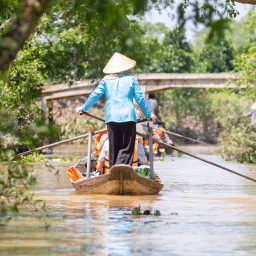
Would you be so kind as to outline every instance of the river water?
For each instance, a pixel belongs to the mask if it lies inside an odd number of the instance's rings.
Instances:
[[[63,255],[67,256],[84,255],[158,255],[196,255],[228,255],[232,256],[239,255],[256,255],[256,184],[250,181],[188,156],[175,154],[165,157],[164,161],[159,160],[154,162],[154,167],[164,184],[163,190],[157,196],[122,196],[84,195],[76,193],[70,184],[66,171],[71,163],[52,163],[59,172],[56,176],[55,171],[49,172],[44,165],[35,165],[39,175],[39,182],[33,190],[36,198],[44,199],[49,207],[47,221],[50,226],[46,230],[44,220],[40,221],[28,212],[24,212],[21,216],[15,218],[5,227],[1,227],[0,255]],[[217,163],[235,171],[256,179],[256,166],[231,162],[226,162],[219,156],[213,153],[214,147],[208,147],[190,146],[183,149],[207,160]],[[133,208],[140,206],[141,211],[150,210],[152,214],[157,210],[161,212],[160,216],[149,215],[135,216],[131,214]]]

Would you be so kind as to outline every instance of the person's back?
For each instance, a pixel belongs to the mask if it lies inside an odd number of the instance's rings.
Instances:
[[[135,109],[133,102],[134,93],[137,88],[135,87],[139,86],[137,79],[132,75],[127,73],[116,78],[114,80],[111,75],[108,75],[103,78],[103,81],[105,81],[105,87],[106,89],[105,94],[107,98],[106,111],[105,109],[106,118],[107,122],[115,121],[116,122],[122,122],[127,121],[136,120]]]
[[[155,114],[155,109],[157,108],[158,104],[157,100],[155,99],[156,97],[154,93],[149,93],[149,98],[146,102],[146,104],[151,114]]]

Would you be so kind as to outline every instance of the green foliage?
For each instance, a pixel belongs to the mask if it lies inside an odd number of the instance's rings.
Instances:
[[[150,169],[148,168],[134,167],[134,169],[133,167],[134,171],[137,175],[142,177],[147,178],[150,173]]]
[[[0,0],[0,25],[6,18],[9,19],[10,19],[10,16],[13,15],[13,14],[17,8],[18,8],[21,1],[22,0]]]
[[[163,106],[165,105],[164,102],[169,102],[169,109],[170,113],[174,115],[176,120],[176,127],[183,128],[183,121],[188,115],[193,117],[194,119],[198,121],[200,120],[203,124],[204,131],[207,131],[210,124],[212,122],[213,114],[211,110],[211,102],[208,94],[205,89],[185,88],[179,88],[175,89],[160,93],[160,101]],[[167,125],[172,125],[167,121],[166,119]],[[168,117],[165,118],[168,119]]]
[[[185,73],[190,71],[193,63],[193,61],[190,53],[192,52],[192,48],[190,44],[187,40],[185,34],[185,30],[181,28],[176,27],[176,28],[166,34],[164,39],[163,41],[163,45],[162,56],[161,54],[159,60],[158,64],[161,71],[161,72],[166,73]]]
[[[249,41],[245,45],[241,46],[235,60],[234,61],[235,70],[238,74],[239,79],[238,82],[239,85],[243,85],[247,86],[246,94],[247,92],[248,97],[255,100],[256,96],[256,76],[255,72],[256,68],[256,33],[255,29],[256,19],[256,13],[255,9],[252,9],[248,14],[246,19],[243,23],[245,30],[251,37]]]
[[[39,161],[40,162],[44,159],[40,156],[33,155],[25,157],[21,160],[16,158],[15,155],[18,152],[34,148],[46,141],[49,136],[59,136],[56,128],[46,125],[42,119],[42,112],[35,100],[42,95],[42,81],[43,77],[40,71],[42,67],[43,63],[32,55],[35,49],[32,44],[28,43],[18,55],[12,65],[12,69],[7,72],[0,80],[0,160],[1,164],[0,173],[0,221],[3,225],[14,213],[19,213],[20,209],[25,208],[31,208],[35,211],[41,211],[44,216],[46,209],[45,203],[42,201],[33,200],[33,195],[27,192],[31,186],[35,184],[36,180],[36,173],[29,170],[23,163]]]
[[[207,28],[209,28],[209,39],[214,36],[223,37],[228,26],[229,21],[237,16],[238,12],[234,9],[235,3],[231,0],[227,0],[223,2],[217,1],[204,0],[203,2],[195,1],[184,1],[179,4],[178,9],[178,23],[180,27],[184,27],[187,22],[190,21],[197,27],[198,25],[202,25]],[[190,6],[192,11],[188,12],[185,10]],[[228,18],[223,18],[226,14]]]
[[[89,126],[92,126],[94,130],[98,130],[102,128],[103,123],[102,122],[98,122],[94,119],[85,120],[80,117],[73,119],[67,123],[62,125],[61,128],[61,137],[62,139],[66,139],[78,136],[82,134],[85,134],[89,132]]]
[[[146,54],[144,58],[144,64],[139,67],[139,72],[150,73],[148,72],[159,73],[182,73],[189,72],[193,63],[193,60],[191,54],[192,50],[191,46],[186,39],[185,34],[185,30],[180,28],[175,28],[166,33],[162,42],[159,42],[158,38],[154,36],[146,36],[146,39],[144,43],[144,47]],[[160,26],[158,23],[155,28]],[[154,26],[152,24],[151,31]]]
[[[244,23],[244,21],[231,21],[230,23],[230,27],[225,32],[225,37],[227,41],[231,44],[235,51],[242,51],[239,49],[245,45],[251,44],[250,43],[250,39],[253,38],[253,35],[249,33],[248,32],[245,28]],[[204,46],[207,38],[209,34],[210,29],[206,28],[207,29],[203,29],[196,35],[196,39],[193,42],[193,47],[194,51],[198,54]]]
[[[256,81],[256,71],[255,73],[256,67],[256,42],[253,42],[249,49],[248,48],[248,53],[240,54],[242,55],[238,56],[234,62],[235,66],[235,71],[239,72],[240,84],[249,85],[254,85],[254,89],[253,87],[251,91],[250,89],[248,90],[254,93],[254,98],[256,95],[255,89]],[[253,97],[252,93],[250,97]]]
[[[241,92],[236,92],[235,90],[228,89],[224,90],[216,90],[216,94],[213,90],[209,96],[212,103],[212,110],[214,113],[214,119],[218,126],[222,131],[226,131],[227,134],[231,128],[237,126],[242,125],[246,126],[248,123],[250,121],[243,117],[243,113],[247,111],[250,107],[252,105],[252,101],[248,100],[246,95]]]
[[[249,128],[246,128],[242,126],[238,127],[233,127],[231,128],[229,136],[223,136],[221,140],[221,146],[219,150],[220,153],[224,159],[229,160],[235,160],[239,162],[254,163],[256,163],[256,127],[255,125]]]
[[[161,158],[162,158],[161,161],[165,161],[164,160],[166,153],[164,148],[160,148],[159,150]]]
[[[218,139],[223,136],[228,136],[230,129],[234,126],[245,125],[245,126],[249,124],[249,119],[243,117],[243,113],[248,111],[253,103],[253,101],[248,99],[246,90],[218,89],[205,89],[186,88],[182,89],[174,89],[158,93],[159,105],[159,111],[161,114],[162,120],[170,130],[188,137],[197,139],[211,143],[217,143]],[[173,138],[178,143],[175,138]]]
[[[35,211],[39,211],[38,206],[43,204],[40,211],[44,215],[46,210],[45,203],[33,200],[33,195],[28,192],[29,188],[36,183],[36,174],[34,171],[30,171],[24,164],[23,162],[16,158],[12,142],[7,147],[5,139],[3,135],[8,134],[12,136],[17,138],[20,142],[24,144],[29,142],[29,146],[33,147],[37,140],[32,137],[28,139],[19,129],[18,121],[10,114],[12,113],[2,110],[0,112],[0,163],[1,161],[0,170],[0,224],[4,224],[11,218],[14,213],[19,213],[20,209],[25,208],[31,208]]]
[[[251,34],[255,36],[256,30],[255,32],[256,24],[256,12],[255,8],[253,8],[248,12],[247,17],[243,24],[246,30],[247,31]]]
[[[166,27],[164,23],[160,23],[160,22],[153,24],[152,24],[149,22],[144,22],[140,24],[141,26],[142,31],[146,36],[147,37],[152,37],[160,39],[160,37],[166,34],[170,29],[167,27]]]
[[[92,32],[89,25],[84,23],[82,13],[76,17],[72,16],[67,12],[60,21],[52,24],[52,20],[46,14],[43,18],[38,30],[41,36],[34,41],[34,48],[41,51],[34,51],[33,54],[44,63],[41,70],[44,75],[44,79],[51,81],[70,81],[84,79],[97,78],[103,75],[102,70],[104,66],[115,51],[120,52],[132,58],[136,58],[136,62],[140,64],[143,60],[143,50],[140,29],[138,22],[130,20],[125,16],[115,31],[108,31],[104,25],[97,24]],[[41,37],[45,38],[42,41]]]
[[[206,41],[205,45],[201,52],[199,53],[198,60],[198,64],[194,71],[199,72],[217,73],[221,72],[231,71],[234,69],[232,61],[233,61],[234,57],[234,50],[233,48],[226,39],[221,38],[217,36],[214,36],[211,41]]]
[[[40,154],[37,152],[33,152],[32,154],[24,156],[22,156],[22,162],[27,163],[43,163],[45,160],[45,156],[41,154]]]

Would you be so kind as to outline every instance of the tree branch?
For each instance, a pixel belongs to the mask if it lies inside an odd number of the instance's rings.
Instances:
[[[10,65],[14,60],[19,50],[21,50],[27,40],[33,32],[41,17],[46,10],[48,5],[51,0],[23,0],[18,11],[17,15],[12,23],[5,33],[1,36],[0,41],[0,71],[4,72],[9,69]]]
[[[2,24],[0,27],[0,31],[1,30],[5,27],[7,23],[11,21],[11,18],[7,20],[3,23]]]
[[[235,0],[233,1],[237,2],[244,4],[247,4],[256,5],[256,0]]]

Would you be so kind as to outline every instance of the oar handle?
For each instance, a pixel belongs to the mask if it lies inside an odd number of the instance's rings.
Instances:
[[[78,112],[79,115],[83,115],[83,114],[88,116],[94,118],[103,122],[105,122],[105,120],[96,116],[92,115],[85,111],[82,110]]]
[[[137,123],[140,123],[148,121],[152,121],[152,118],[150,117],[148,118],[146,118],[137,120]]]
[[[83,115],[83,114],[88,116],[94,118],[103,122],[105,122],[105,120],[96,116],[92,115],[85,111],[82,110],[78,112],[79,115]],[[151,121],[153,120],[149,117],[150,118],[146,118],[138,120],[137,119],[137,123],[145,122],[147,121]]]

